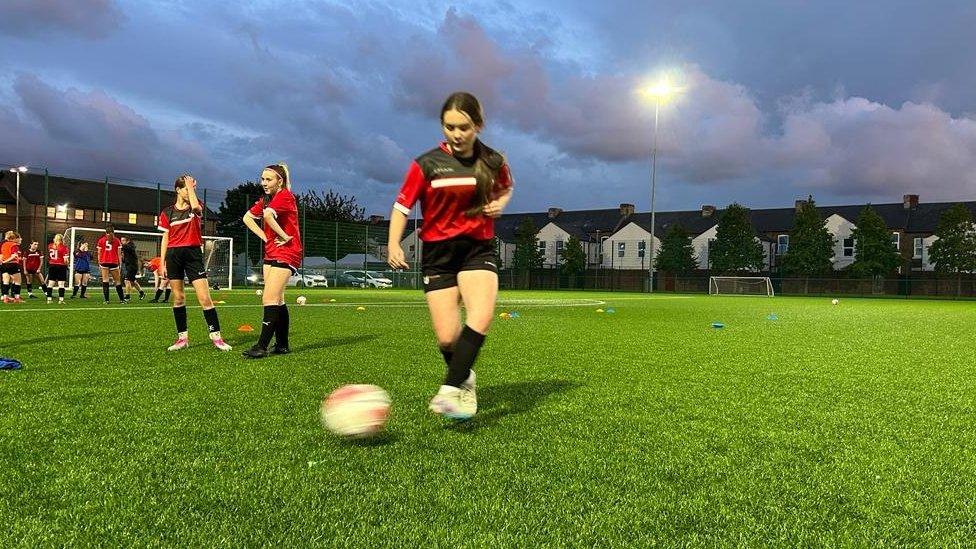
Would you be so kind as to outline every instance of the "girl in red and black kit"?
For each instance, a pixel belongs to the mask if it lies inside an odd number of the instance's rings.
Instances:
[[[244,224],[265,243],[264,263],[263,267],[264,287],[262,295],[263,313],[262,330],[257,343],[242,355],[248,358],[261,358],[271,354],[285,354],[290,352],[288,341],[289,315],[284,299],[284,290],[289,278],[297,273],[302,261],[303,250],[299,232],[297,203],[294,194],[290,191],[291,183],[288,167],[284,163],[267,166],[261,173],[261,184],[266,196],[258,200],[243,217]],[[276,346],[269,352],[268,348],[273,335]],[[263,220],[263,227],[258,225],[257,220]]]
[[[53,289],[56,283],[58,288],[59,304],[64,304],[65,287],[68,280],[68,272],[67,257],[69,253],[68,249],[63,243],[63,236],[57,233],[48,247],[48,275],[47,302],[51,303]]]
[[[482,143],[477,137],[484,125],[482,109],[477,99],[469,93],[457,92],[447,98],[441,110],[441,124],[446,141],[416,159],[411,166],[392,211],[388,242],[390,267],[409,269],[400,244],[411,208],[420,200],[423,217],[421,232],[424,289],[439,347],[447,366],[447,375],[437,395],[432,398],[429,407],[433,412],[452,419],[468,419],[477,412],[475,374],[471,368],[477,357],[493,317],[498,287],[496,258],[492,241],[494,234],[493,219],[501,215],[511,197],[513,183],[505,157]],[[466,311],[464,327],[460,326],[462,300]]]
[[[110,302],[109,291],[110,280],[114,281],[117,294],[121,303],[125,303],[125,298],[121,282],[120,261],[120,252],[121,242],[119,238],[115,237],[113,224],[106,225],[105,234],[98,241],[96,246],[104,300],[105,305]]]
[[[27,290],[28,298],[32,299],[36,299],[32,292],[33,288],[32,282],[37,281],[38,287],[42,289],[47,293],[44,278],[40,271],[42,260],[42,253],[39,248],[39,243],[36,241],[32,241],[25,255],[24,260],[24,267],[25,283]]]
[[[167,350],[176,351],[188,347],[188,332],[184,285],[184,279],[189,280],[194,289],[208,326],[210,338],[215,347],[222,351],[229,351],[233,348],[222,339],[218,315],[211,297],[202,250],[201,216],[205,205],[199,201],[195,193],[196,181],[192,176],[186,174],[177,178],[174,185],[177,197],[175,204],[166,208],[160,213],[158,228],[163,231],[160,255],[163,259],[159,270],[161,278],[169,278],[173,296],[173,311],[177,332],[177,340]]]

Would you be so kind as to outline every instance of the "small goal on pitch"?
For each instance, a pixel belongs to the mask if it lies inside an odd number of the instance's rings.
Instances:
[[[208,270],[208,278],[211,284],[226,289],[232,289],[233,271],[232,259],[233,255],[233,239],[226,237],[203,236],[204,243],[202,247],[205,268]],[[69,288],[74,284],[74,264],[73,257],[81,243],[86,242],[92,255],[91,265],[93,277],[98,273],[96,243],[105,234],[103,229],[80,227],[71,227],[64,233],[64,244],[69,247]],[[125,236],[134,242],[139,260],[138,267],[143,281],[152,282],[152,274],[143,268],[143,263],[159,255],[162,238],[162,233],[116,230],[115,235],[119,238]]]
[[[770,277],[750,277],[712,276],[709,282],[709,295],[740,295],[763,296],[774,297],[774,292]]]

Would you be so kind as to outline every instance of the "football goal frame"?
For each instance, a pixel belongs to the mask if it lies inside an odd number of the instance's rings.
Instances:
[[[204,262],[211,284],[216,283],[222,288],[233,289],[233,239],[229,237],[202,236],[204,243],[202,247]],[[82,242],[87,242],[92,255],[91,264],[93,274],[98,270],[96,245],[98,240],[106,232],[100,228],[71,226],[64,232],[64,244],[69,247],[69,274],[68,287],[73,289],[75,272],[74,254]],[[163,234],[159,232],[116,230],[115,235],[120,238],[125,236],[136,242],[153,242],[151,257],[158,256]],[[141,269],[141,257],[139,267]]]
[[[712,276],[709,280],[709,295],[759,296],[774,297],[775,294],[770,277],[747,277],[725,276]]]

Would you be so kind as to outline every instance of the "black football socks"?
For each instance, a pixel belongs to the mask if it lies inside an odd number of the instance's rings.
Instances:
[[[206,322],[208,326],[208,331],[211,333],[219,332],[220,330],[218,315],[216,308],[211,308],[209,309],[204,309],[203,312]]]
[[[485,335],[480,333],[465,325],[455,345],[444,384],[455,387],[460,387],[467,379],[474,363],[485,340]]]
[[[280,305],[267,305],[263,307],[264,315],[261,333],[257,345],[262,349],[267,350],[269,344],[272,338],[275,334],[280,312]]]
[[[186,334],[187,330],[187,313],[185,305],[184,306],[172,307],[178,335]]]
[[[277,307],[279,308],[277,323],[275,329],[275,349],[288,349],[289,317],[287,306],[282,304]]]

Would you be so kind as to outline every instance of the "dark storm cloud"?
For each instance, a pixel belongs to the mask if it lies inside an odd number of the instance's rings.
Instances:
[[[72,174],[93,177],[109,175],[133,179],[164,178],[188,170],[209,178],[227,177],[226,173],[210,161],[208,152],[199,144],[185,139],[177,133],[155,130],[147,119],[101,90],[81,91],[73,88],[59,89],[30,74],[20,74],[15,79],[13,88],[20,103],[19,113],[9,107],[0,111],[0,123],[5,128],[0,134],[0,148],[8,158],[21,159],[34,166],[63,166]]]
[[[38,37],[50,34],[69,33],[91,39],[101,38],[111,33],[124,22],[125,16],[115,0],[4,0],[0,5],[0,34],[8,34],[15,37]]]

